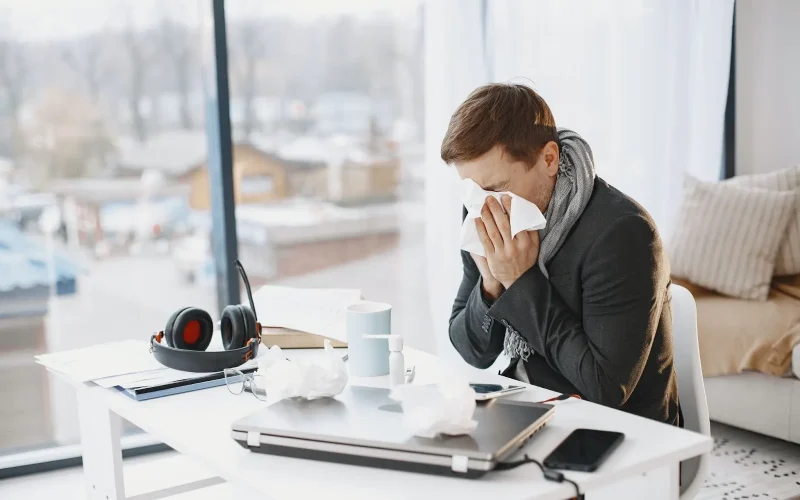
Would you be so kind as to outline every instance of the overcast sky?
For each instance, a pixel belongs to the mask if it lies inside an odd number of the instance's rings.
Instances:
[[[211,0],[0,0],[0,31],[17,40],[34,41],[69,38],[105,29],[118,30],[130,21],[140,28],[145,28],[159,21],[165,16],[197,27],[202,16],[208,14]],[[318,17],[345,14],[367,16],[382,12],[390,12],[395,15],[404,16],[411,14],[418,4],[419,0],[226,0],[226,16],[230,19],[238,19],[256,16],[286,16],[302,20],[311,20]]]

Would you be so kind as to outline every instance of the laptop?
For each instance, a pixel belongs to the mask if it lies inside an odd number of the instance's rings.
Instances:
[[[313,400],[289,399],[280,401],[234,422],[232,426],[232,437],[242,446],[255,452],[348,464],[472,478],[480,477],[516,451],[553,416],[553,405],[497,400],[477,407],[473,417],[478,423],[476,430],[469,435],[428,438],[416,437],[402,427],[402,406],[389,398],[389,389],[349,386],[337,397]]]

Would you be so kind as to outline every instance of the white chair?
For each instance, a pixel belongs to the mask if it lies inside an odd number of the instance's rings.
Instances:
[[[692,294],[685,288],[674,284],[670,286],[673,326],[674,362],[677,378],[679,396],[684,424],[684,428],[706,435],[710,435],[710,422],[699,351],[696,304]],[[700,489],[707,474],[709,454],[705,454],[681,463],[681,500],[689,500],[694,498]]]

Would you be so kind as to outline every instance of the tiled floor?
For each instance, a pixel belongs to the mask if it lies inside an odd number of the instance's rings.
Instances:
[[[703,489],[695,500],[780,500],[800,498],[800,446],[718,424],[712,424],[712,433],[716,439],[710,465],[710,474]],[[4,500],[41,500],[55,498],[62,500],[76,500],[85,498],[81,468],[76,468],[0,481],[0,497]],[[179,480],[181,470],[185,470],[183,481],[197,479],[197,474],[205,473],[197,464],[191,464],[173,452],[126,460],[126,492],[131,495],[169,486],[159,483],[170,479]],[[219,500],[228,498],[242,500],[247,497],[240,492],[233,492],[223,483],[206,489],[169,497],[184,500]],[[169,470],[169,477],[163,472]]]

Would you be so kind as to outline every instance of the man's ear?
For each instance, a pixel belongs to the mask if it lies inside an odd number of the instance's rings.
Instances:
[[[545,164],[545,170],[548,176],[554,177],[558,174],[559,158],[559,149],[557,143],[553,141],[549,141],[543,148],[541,153],[541,157]]]

